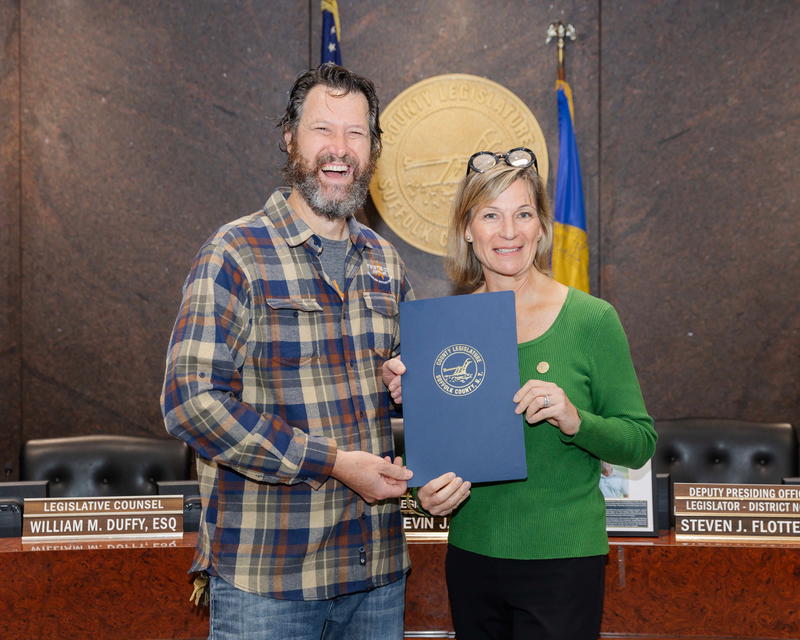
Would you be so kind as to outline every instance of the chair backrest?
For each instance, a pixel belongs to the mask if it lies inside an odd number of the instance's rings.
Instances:
[[[20,464],[20,480],[47,480],[49,497],[133,495],[150,495],[158,493],[157,481],[189,479],[192,456],[191,451],[185,443],[176,439],[107,435],[28,440],[23,445]]]
[[[780,484],[783,478],[798,475],[798,439],[793,425],[786,423],[767,423],[728,419],[685,418],[669,420],[655,420],[655,428],[659,436],[653,462],[656,473],[669,473],[671,482],[729,483],[752,484]]]

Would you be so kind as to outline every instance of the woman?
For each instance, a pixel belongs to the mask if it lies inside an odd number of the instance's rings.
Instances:
[[[533,151],[518,148],[504,154],[485,152],[473,155],[455,200],[448,247],[448,272],[458,290],[474,293],[514,290],[521,387],[512,399],[524,420],[528,476],[526,480],[472,486],[449,472],[418,490],[419,503],[433,515],[451,514],[446,570],[453,619],[458,640],[528,638],[555,640],[594,640],[599,636],[603,602],[604,566],[608,550],[604,500],[599,487],[601,460],[633,468],[641,467],[654,453],[656,434],[644,405],[625,335],[615,311],[608,303],[554,281],[547,273],[554,226]],[[384,365],[384,379],[396,403],[402,400],[401,375],[406,369],[396,358]]]

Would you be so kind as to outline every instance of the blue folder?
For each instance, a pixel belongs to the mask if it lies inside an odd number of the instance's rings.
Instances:
[[[421,486],[449,470],[472,483],[514,480],[527,477],[522,416],[514,413],[513,395],[520,387],[513,292],[494,292],[419,300],[400,304],[401,357],[408,370],[402,377],[404,446],[407,466],[414,471],[410,486]]]

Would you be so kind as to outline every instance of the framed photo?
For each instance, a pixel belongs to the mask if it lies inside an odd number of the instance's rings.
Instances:
[[[600,489],[606,500],[606,531],[611,536],[658,536],[657,515],[655,500],[655,477],[649,460],[642,468],[634,470],[601,461]]]

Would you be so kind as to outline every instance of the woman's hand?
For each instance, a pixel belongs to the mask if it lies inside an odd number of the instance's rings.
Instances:
[[[571,436],[576,434],[580,427],[580,417],[577,410],[561,388],[555,384],[540,380],[530,379],[514,394],[513,401],[518,404],[514,413],[525,414],[526,421],[532,424],[544,420],[557,427],[566,435]]]
[[[418,490],[417,497],[424,510],[435,516],[445,516],[451,513],[470,495],[471,483],[465,481],[452,472],[448,472],[430,481]]]
[[[384,362],[382,366],[382,379],[389,392],[394,403],[398,405],[402,404],[402,391],[401,376],[407,371],[399,356],[397,356]]]

